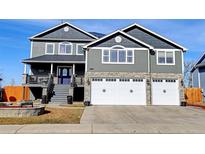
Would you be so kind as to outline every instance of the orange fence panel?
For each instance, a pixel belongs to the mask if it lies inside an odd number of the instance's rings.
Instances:
[[[201,88],[185,88],[185,98],[188,105],[201,105],[203,103],[203,99],[202,90]]]
[[[2,89],[4,89],[3,92],[3,101],[8,102],[15,102],[25,100],[29,100],[30,98],[30,92],[29,87],[21,86],[6,86]]]

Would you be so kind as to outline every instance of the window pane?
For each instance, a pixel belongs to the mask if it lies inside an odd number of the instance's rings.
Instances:
[[[133,61],[133,57],[127,57],[127,61],[128,63],[132,63]]]
[[[45,52],[49,53],[53,53],[53,44],[47,44],[47,51]]]
[[[128,50],[127,52],[127,56],[133,56],[133,54],[132,50]]]
[[[109,62],[109,56],[103,56],[103,62]]]
[[[126,51],[124,50],[119,50],[119,62],[126,62]]]
[[[65,53],[65,45],[64,44],[60,44],[60,53]]]
[[[110,62],[117,62],[117,50],[111,50],[110,53]]]
[[[109,50],[104,50],[103,53],[103,55],[105,55],[109,56]]]
[[[83,47],[83,45],[78,45],[78,54],[84,54]]]
[[[158,54],[158,63],[165,63],[165,52],[163,51],[159,51]]]
[[[166,62],[170,64],[174,63],[173,58],[173,52],[167,52],[166,55]]]
[[[71,53],[71,45],[68,45],[67,43],[66,48],[66,52],[67,54]]]

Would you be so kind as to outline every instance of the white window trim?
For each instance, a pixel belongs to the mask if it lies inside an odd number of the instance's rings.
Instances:
[[[54,54],[55,48],[55,43],[46,43],[45,46],[45,54],[52,55]],[[53,53],[47,53],[47,45],[50,45],[48,44],[53,45]]]
[[[58,44],[58,54],[61,55],[72,55],[73,53],[73,44],[69,42],[62,42]],[[60,53],[60,45],[62,44],[70,44],[71,46],[71,53]]]
[[[106,49],[102,49],[101,52],[101,56],[102,54],[101,58],[102,64],[134,64],[134,58],[135,60],[134,51],[135,50],[131,49],[123,48],[123,50],[127,51],[126,52],[126,56],[125,59],[126,57],[126,62],[110,62],[110,50],[122,50],[122,49],[115,49],[110,48]],[[109,50],[108,53],[109,51],[109,62],[104,62],[103,59],[104,54],[104,50]],[[127,52],[128,50],[132,51],[133,59],[132,57],[132,62],[127,62]],[[117,52],[117,61],[119,58],[119,52]]]
[[[175,65],[175,50],[173,49],[159,49],[157,50],[156,51],[156,59],[157,65]],[[164,51],[165,53],[165,63],[159,63],[158,60],[158,52],[160,51]],[[168,52],[172,52],[173,54],[173,63],[166,63],[166,53]]]
[[[85,55],[77,52],[79,51],[78,48],[80,45],[82,46],[86,45],[84,44],[80,43],[82,44],[76,44],[76,55]]]

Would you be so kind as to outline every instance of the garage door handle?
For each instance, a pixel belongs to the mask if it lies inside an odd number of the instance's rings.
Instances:
[[[163,93],[166,93],[166,90],[164,88]]]

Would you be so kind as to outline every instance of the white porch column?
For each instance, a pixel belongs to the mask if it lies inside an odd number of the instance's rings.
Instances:
[[[73,75],[75,75],[75,64],[73,64]]]
[[[24,74],[27,74],[27,64],[24,64]]]
[[[51,67],[50,74],[53,74],[53,63],[51,63]]]

